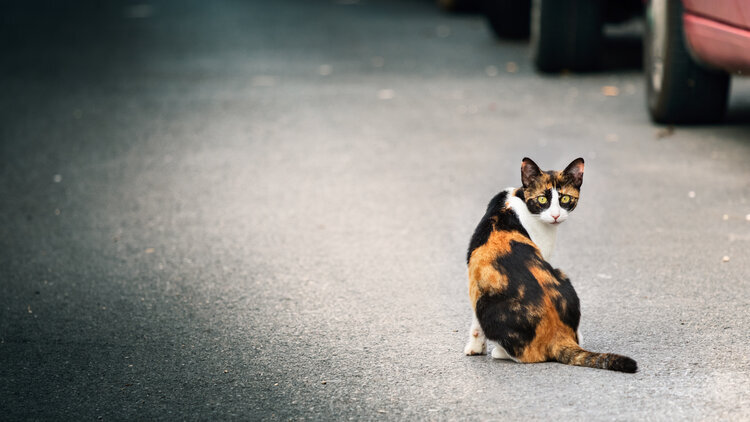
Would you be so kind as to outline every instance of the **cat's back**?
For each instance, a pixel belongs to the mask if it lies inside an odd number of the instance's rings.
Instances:
[[[480,221],[475,230],[471,239],[467,255],[467,264],[471,262],[472,252],[486,244],[494,232],[502,232],[502,237],[506,234],[516,233],[529,239],[529,235],[521,223],[517,215],[510,207],[508,203],[510,192],[508,189],[497,194],[489,203],[485,214]]]
[[[482,294],[507,292],[508,289],[528,291],[534,290],[539,284],[528,266],[530,262],[542,261],[540,252],[529,236],[513,209],[507,204],[512,191],[507,190],[499,193],[490,201],[485,214],[478,225],[472,237],[467,255],[467,262],[469,269],[469,280],[470,294],[473,304]]]

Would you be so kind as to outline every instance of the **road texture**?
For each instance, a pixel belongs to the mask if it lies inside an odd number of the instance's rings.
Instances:
[[[645,114],[642,76],[634,63],[587,75],[538,76],[531,68],[525,44],[493,41],[480,16],[440,14],[431,1],[255,1],[3,2],[0,83],[0,412],[5,420],[290,420],[746,420],[750,419],[750,160],[750,85],[736,82],[727,125],[670,129],[652,125]],[[542,167],[559,169],[578,155],[586,159],[581,205],[561,228],[553,263],[568,272],[582,300],[584,347],[636,358],[641,371],[633,375],[547,363],[528,365],[462,355],[470,319],[464,251],[488,200],[500,189],[520,183],[519,166],[522,156],[532,156]]]

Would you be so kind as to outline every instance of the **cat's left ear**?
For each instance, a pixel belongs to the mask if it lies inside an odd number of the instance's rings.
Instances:
[[[576,188],[581,188],[584,171],[584,159],[579,157],[573,161],[567,166],[563,172],[573,183]]]

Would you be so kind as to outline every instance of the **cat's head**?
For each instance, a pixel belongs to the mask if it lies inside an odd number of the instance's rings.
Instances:
[[[566,220],[569,214],[576,207],[580,194],[584,170],[584,158],[578,158],[574,160],[562,171],[542,171],[530,158],[524,158],[521,166],[522,188],[518,191],[523,193],[523,199],[530,213],[539,217],[543,222],[551,224],[559,224]]]

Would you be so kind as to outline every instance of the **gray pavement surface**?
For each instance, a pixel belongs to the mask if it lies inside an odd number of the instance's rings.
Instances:
[[[0,412],[3,420],[302,420],[750,420],[750,141],[750,81],[736,80],[727,124],[708,127],[657,128],[647,119],[639,64],[616,59],[605,72],[581,75],[538,76],[531,68],[525,43],[493,41],[480,16],[440,14],[431,1],[112,1],[50,2],[2,2],[0,89]],[[639,361],[640,372],[633,375],[547,363],[524,365],[461,354],[470,321],[464,248],[488,201],[499,190],[519,183],[519,164],[528,155],[545,168],[560,168],[579,155],[587,160],[580,206],[560,229],[553,264],[568,272],[582,300],[584,346],[590,350],[626,354]],[[633,56],[631,41],[611,47],[612,58]]]

